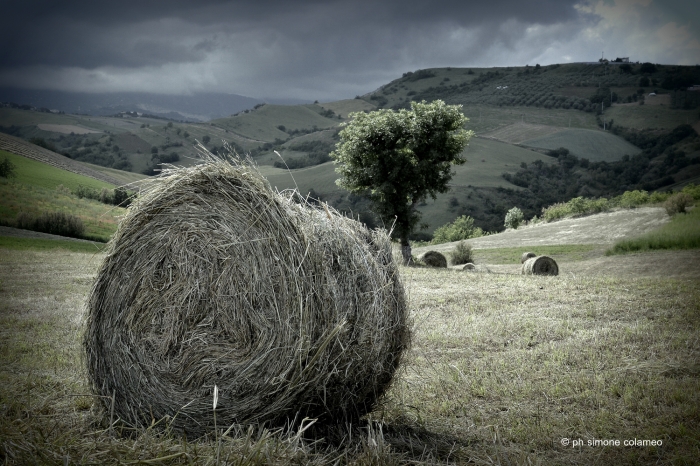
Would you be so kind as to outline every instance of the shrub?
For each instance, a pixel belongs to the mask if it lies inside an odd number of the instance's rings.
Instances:
[[[563,218],[570,214],[570,210],[569,206],[565,203],[556,203],[552,205],[542,209],[542,218],[545,222],[549,222]]]
[[[38,216],[39,217],[24,212],[20,212],[15,219],[15,223],[18,228],[77,238],[82,238],[85,230],[82,220],[78,217],[74,215],[61,212],[45,212]]]
[[[474,219],[469,216],[459,216],[454,222],[446,224],[436,229],[433,236],[432,244],[437,244],[463,240],[483,236],[483,229],[474,226]]]
[[[695,200],[700,200],[700,185],[696,185],[692,183],[691,183],[687,185],[682,189],[682,192],[687,194],[691,196]]]
[[[510,228],[517,229],[519,225],[523,222],[524,218],[523,212],[517,207],[514,207],[508,211],[505,218],[505,227]]]
[[[70,189],[66,187],[62,184],[58,184],[60,185],[56,186],[55,191],[60,194],[66,195],[70,195],[71,193]]]
[[[658,203],[666,201],[670,196],[672,194],[668,193],[662,192],[657,191],[650,194],[649,201],[651,203]]]
[[[7,178],[12,178],[16,176],[16,168],[14,164],[6,157],[0,163],[0,177]]]
[[[468,263],[473,262],[472,246],[464,241],[460,241],[455,247],[450,254],[451,260],[452,265],[459,265]]]
[[[100,191],[79,184],[75,191],[71,193],[78,197],[95,200],[108,205],[117,205],[123,207],[127,207],[130,205],[133,194],[130,195],[124,188],[117,188],[111,190],[104,188]]]
[[[687,193],[682,192],[671,195],[664,204],[664,206],[669,216],[679,213],[685,213],[686,209],[689,205],[693,204],[693,197]]]
[[[649,202],[649,196],[648,191],[636,190],[634,191],[626,191],[621,195],[613,199],[614,204],[620,207],[627,208],[632,208]]]
[[[101,203],[108,204],[113,204],[114,199],[113,192],[113,191],[106,189],[108,188],[104,188],[100,191],[98,199]]]

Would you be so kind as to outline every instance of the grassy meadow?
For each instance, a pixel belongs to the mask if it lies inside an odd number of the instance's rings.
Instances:
[[[8,179],[0,178],[0,222],[11,226],[18,213],[23,212],[37,216],[45,212],[62,212],[78,216],[85,226],[85,234],[90,237],[97,237],[107,241],[116,230],[119,217],[125,214],[125,209],[103,204],[95,200],[75,197],[71,191],[83,186],[100,191],[103,188],[111,190],[114,186],[94,179],[59,169],[43,163],[2,151],[0,158],[7,157],[16,167],[16,177]]]
[[[700,209],[694,208],[686,213],[681,213],[674,215],[670,222],[657,230],[638,237],[626,239],[618,242],[610,249],[606,253],[607,255],[632,253],[634,252],[667,249],[695,249],[700,248]]]
[[[486,464],[523,465],[694,464],[700,443],[700,367],[698,363],[700,320],[700,291],[695,281],[617,276],[540,277],[498,274],[473,274],[414,267],[401,268],[414,327],[413,344],[386,398],[365,424],[346,431],[283,431],[243,426],[223,435],[185,440],[167,432],[164,421],[154,419],[154,428],[128,433],[109,429],[109,416],[89,391],[81,350],[84,303],[102,253],[12,248],[0,246],[0,461],[4,464],[340,464]],[[661,446],[587,446],[595,440],[660,440]],[[582,441],[584,445],[574,447],[564,439]],[[518,253],[503,251],[504,258]]]
[[[664,105],[648,105],[627,104],[623,105],[615,105],[605,110],[605,117],[608,122],[611,118],[615,124],[629,128],[642,129],[665,129],[669,130],[683,124],[693,124],[698,121],[698,113],[697,109],[693,110],[674,109]]]
[[[626,155],[633,156],[640,152],[640,149],[621,138],[610,133],[598,130],[576,129],[566,129],[555,133],[544,136],[526,140],[521,145],[550,150],[554,150],[563,147],[569,149],[570,153],[580,158],[586,158],[593,162],[603,161],[610,162],[621,160]]]

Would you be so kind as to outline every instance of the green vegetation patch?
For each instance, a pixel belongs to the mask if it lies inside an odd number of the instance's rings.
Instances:
[[[289,137],[288,131],[322,129],[337,126],[342,120],[326,118],[307,106],[264,105],[252,110],[240,113],[236,116],[211,121],[215,125],[235,133],[260,142],[272,142],[276,139],[285,140]],[[284,127],[284,131],[278,127]]]
[[[143,180],[149,178],[149,177],[140,173],[135,173],[101,166],[82,162],[87,166],[95,170],[99,171],[112,177],[119,181],[125,185],[138,182]],[[138,153],[137,158],[139,157],[145,160],[147,157],[139,154]]]
[[[620,160],[626,155],[632,156],[640,152],[641,150],[623,139],[608,132],[575,128],[565,130],[542,137],[535,138],[524,141],[523,145],[544,149],[553,150],[563,147],[567,148],[572,154],[580,158],[585,158],[593,162],[602,161],[610,162]]]
[[[54,189],[60,185],[62,185],[72,191],[76,190],[79,186],[84,186],[93,188],[99,191],[103,188],[112,189],[116,186],[111,184],[80,175],[34,160],[5,151],[0,150],[0,160],[6,157],[14,164],[16,168],[14,180],[20,183],[50,189]]]
[[[661,129],[672,129],[683,124],[692,124],[698,120],[698,113],[697,109],[692,110],[674,109],[669,106],[661,105],[639,105],[633,104],[629,105],[614,106],[606,109],[605,113],[606,121],[613,120],[614,124],[623,126],[627,128],[638,129],[656,128]]]
[[[105,243],[81,241],[43,239],[33,238],[26,238],[7,236],[0,236],[0,248],[4,248],[14,250],[36,250],[41,251],[48,250],[63,249],[75,252],[95,253],[104,251],[106,247]]]
[[[507,248],[487,249],[474,249],[473,253],[476,263],[489,264],[515,264],[520,263],[521,257],[524,252],[532,252],[539,256],[546,255],[551,257],[558,261],[568,262],[586,260],[602,254],[597,253],[596,250],[600,250],[600,246],[592,244],[582,244],[578,245],[561,245],[531,246]]]
[[[642,236],[617,242],[612,248],[606,251],[606,255],[621,254],[667,249],[693,249],[700,248],[700,209],[696,208],[685,214],[678,214],[673,217],[670,222],[664,225],[658,229]]]
[[[105,241],[116,231],[119,217],[125,214],[125,209],[118,207],[106,205],[94,200],[80,199],[72,195],[65,189],[51,189],[26,183],[20,183],[14,180],[0,179],[0,220],[3,224],[13,226],[17,215],[22,212],[36,216],[49,212],[62,212],[78,216],[85,226],[85,235],[91,238],[99,238]]]

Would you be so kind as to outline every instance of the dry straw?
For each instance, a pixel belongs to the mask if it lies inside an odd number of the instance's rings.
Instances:
[[[522,269],[522,274],[533,275],[558,275],[558,266],[554,259],[547,256],[540,256],[527,259],[523,264]]]
[[[439,252],[435,251],[427,251],[419,256],[418,260],[431,267],[446,268],[447,266],[447,260],[445,256]]]
[[[536,257],[536,254],[531,252],[524,252],[521,256],[521,264],[525,263],[529,258]]]
[[[172,428],[193,437],[213,432],[212,397],[218,386],[217,418],[219,426],[254,424],[285,426],[309,417],[324,423],[350,423],[374,409],[389,385],[411,340],[404,293],[386,231],[372,231],[328,208],[319,209],[306,204],[295,192],[288,196],[275,192],[254,168],[238,160],[225,161],[211,157],[206,163],[192,168],[164,170],[129,210],[110,244],[90,296],[84,344],[91,383],[109,411],[112,395],[114,413],[124,424],[140,428],[165,417]]]

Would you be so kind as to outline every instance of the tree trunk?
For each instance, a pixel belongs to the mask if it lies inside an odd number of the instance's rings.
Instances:
[[[412,257],[412,252],[410,244],[407,236],[401,238],[401,252],[403,260],[404,265],[409,265]]]

